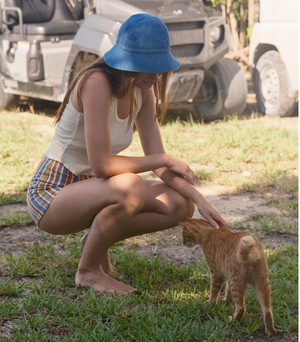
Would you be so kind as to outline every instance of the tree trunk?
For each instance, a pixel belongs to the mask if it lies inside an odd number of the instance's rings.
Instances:
[[[223,3],[221,3],[221,11],[224,18],[225,22],[227,22],[226,9],[226,5]]]
[[[233,50],[236,51],[238,51],[240,47],[240,43],[238,31],[238,22],[235,16],[233,8],[233,0],[227,0],[227,14],[229,14],[230,23],[233,40],[234,46]]]
[[[241,16],[240,23],[240,48],[244,48],[245,47],[246,35],[246,15],[244,11],[244,7],[243,0],[240,0],[240,18]]]
[[[248,26],[251,27],[253,26],[254,22],[254,0],[248,0]]]

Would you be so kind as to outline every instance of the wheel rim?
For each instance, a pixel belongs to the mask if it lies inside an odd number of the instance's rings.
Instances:
[[[276,105],[278,101],[280,92],[280,83],[279,76],[277,72],[274,68],[270,66],[265,66],[260,73],[260,87],[259,87],[261,97],[264,101],[264,106],[268,109],[274,108]]]
[[[217,85],[215,80],[213,76],[208,72],[205,72],[205,77],[198,94],[196,98],[199,101],[204,105],[209,107],[213,107],[217,102],[218,97],[217,94]]]

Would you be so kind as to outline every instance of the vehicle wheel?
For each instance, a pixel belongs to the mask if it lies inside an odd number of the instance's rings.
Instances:
[[[17,95],[12,94],[8,94],[4,92],[1,83],[0,85],[0,110],[3,109],[12,109],[18,107],[19,103],[19,96]]]
[[[246,80],[243,72],[235,60],[220,58],[211,68],[205,71],[205,78],[197,96],[196,97],[193,102],[197,113],[206,121],[221,119],[226,115],[238,115],[242,113],[246,105],[246,101],[248,89]]]
[[[270,116],[282,116],[280,117],[288,116],[292,114],[296,105],[296,99],[288,96],[288,86],[287,77],[284,64],[278,51],[273,50],[267,52],[260,57],[255,67],[253,74],[253,80],[259,111]]]

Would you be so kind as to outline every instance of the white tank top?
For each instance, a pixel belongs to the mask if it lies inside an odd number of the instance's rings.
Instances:
[[[49,149],[46,151],[45,156],[60,162],[75,175],[93,175],[93,172],[90,166],[87,154],[84,126],[84,114],[77,111],[73,106],[70,95],[70,99],[57,125],[53,139]],[[120,119],[117,114],[117,100],[114,96],[110,110],[110,124],[111,146],[111,154],[116,155],[129,146],[132,141],[134,121],[141,108],[142,100],[141,90],[136,87],[137,105],[137,110],[129,127],[128,126],[129,116],[125,119]]]

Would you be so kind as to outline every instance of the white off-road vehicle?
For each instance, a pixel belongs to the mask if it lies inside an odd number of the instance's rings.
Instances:
[[[180,69],[172,75],[168,91],[168,103],[193,102],[197,112],[206,120],[221,118],[226,114],[240,114],[246,105],[247,84],[242,71],[235,61],[223,57],[230,49],[231,38],[229,29],[220,13],[203,5],[202,0],[195,1],[157,0],[150,1],[138,0],[0,0],[0,109],[17,106],[20,95],[29,97],[61,102],[74,75],[84,66],[101,56],[115,44],[118,31],[122,23],[131,15],[144,12],[157,16],[164,21],[169,31],[172,53],[181,64]]]
[[[298,12],[299,0],[260,0],[260,9],[259,22],[254,25],[251,36],[249,59],[250,67],[259,110],[264,113],[270,116],[288,116],[292,114],[298,101],[298,66],[299,62],[298,55]]]

